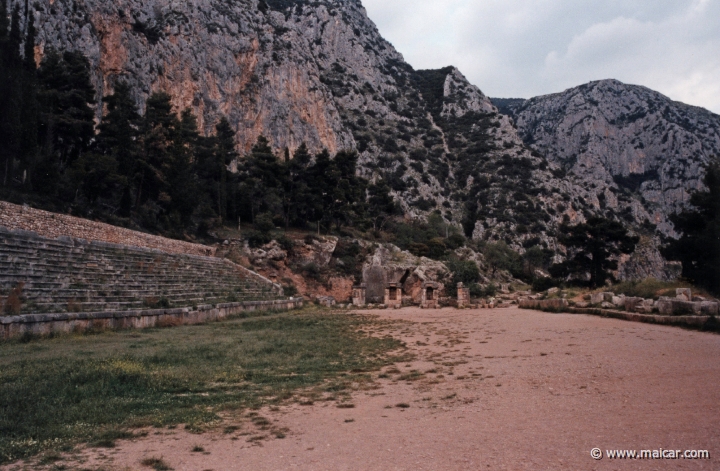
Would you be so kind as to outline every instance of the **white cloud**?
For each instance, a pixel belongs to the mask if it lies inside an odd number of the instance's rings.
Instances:
[[[643,85],[665,94],[674,99],[720,112],[720,0],[541,0],[363,0],[369,15],[378,25],[380,31],[405,57],[415,68],[437,68],[447,65],[456,65],[488,95],[503,97],[528,97],[557,92],[593,80],[615,78],[624,82]]]

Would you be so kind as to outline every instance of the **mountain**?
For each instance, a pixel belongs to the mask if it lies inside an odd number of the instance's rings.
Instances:
[[[667,276],[654,233],[646,220],[663,224],[621,180],[619,185],[610,174],[591,181],[591,173],[578,170],[565,151],[555,151],[549,125],[547,146],[542,136],[529,138],[537,127],[521,114],[501,114],[491,100],[452,66],[437,70],[414,70],[377,30],[359,0],[195,0],[184,2],[173,0],[57,0],[34,4],[30,10],[37,28],[36,61],[40,62],[49,48],[79,50],[90,60],[98,99],[111,93],[119,80],[130,84],[140,110],[154,90],[170,93],[176,111],[192,108],[204,133],[211,133],[221,116],[227,117],[236,133],[238,149],[246,153],[262,134],[277,152],[291,155],[304,142],[311,151],[352,149],[359,153],[359,173],[372,180],[385,179],[408,218],[423,218],[435,211],[476,239],[505,241],[520,252],[535,245],[561,255],[564,249],[557,243],[557,228],[562,221],[580,222],[592,215],[626,216],[624,204],[631,208],[632,218],[625,218],[647,241],[639,259],[624,264],[642,268],[625,270],[625,276]],[[510,100],[502,109],[524,110],[528,104]],[[25,1],[10,0],[24,10]],[[102,105],[97,105],[97,117],[102,116]],[[565,116],[558,110],[553,116]]]
[[[604,80],[590,83],[558,93],[525,100],[511,99],[492,99],[501,111],[512,118],[524,142],[552,162],[558,165],[592,194],[591,203],[610,209],[634,224],[653,223],[663,235],[676,235],[667,216],[682,209],[688,201],[691,192],[702,187],[705,166],[712,156],[720,156],[720,116],[703,109],[674,101],[645,87],[624,84],[616,80]]]

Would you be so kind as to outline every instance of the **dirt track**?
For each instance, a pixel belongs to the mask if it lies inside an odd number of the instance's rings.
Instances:
[[[142,458],[160,456],[177,471],[282,470],[656,470],[661,469],[720,470],[720,335],[579,315],[551,314],[513,309],[498,310],[431,310],[409,309],[372,312],[385,318],[411,321],[386,332],[404,340],[417,359],[411,363],[395,365],[400,373],[386,367],[388,378],[378,379],[379,389],[355,392],[352,409],[339,409],[331,402],[305,406],[295,405],[261,413],[279,426],[289,429],[286,438],[248,442],[249,422],[234,434],[213,433],[195,436],[179,429],[120,444],[103,458],[95,456],[82,467],[139,471]],[[593,460],[589,451],[595,447],[606,449],[709,449],[711,460],[665,460],[661,461]],[[207,453],[191,453],[193,446],[202,446]]]

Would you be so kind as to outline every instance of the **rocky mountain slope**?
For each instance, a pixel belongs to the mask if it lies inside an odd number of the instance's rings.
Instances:
[[[562,253],[555,234],[560,221],[578,222],[593,214],[623,215],[627,201],[634,227],[652,236],[652,229],[641,227],[646,220],[663,224],[639,199],[624,195],[611,176],[589,183],[590,173],[566,174],[569,158],[533,143],[535,151],[523,142],[510,117],[499,113],[493,103],[455,68],[415,71],[379,33],[358,0],[191,0],[54,0],[33,5],[30,10],[38,29],[37,62],[49,48],[81,50],[92,64],[98,97],[109,94],[120,79],[131,85],[140,108],[153,91],[168,91],[177,110],[192,107],[204,132],[211,132],[220,117],[226,116],[235,130],[239,149],[246,152],[261,134],[267,137],[275,150],[292,152],[305,142],[311,151],[353,149],[359,152],[360,173],[371,180],[386,179],[408,217],[423,217],[436,210],[448,221],[463,227],[466,235],[487,240],[504,240],[520,251],[535,245]],[[641,272],[664,278],[663,262],[651,242]],[[523,119],[516,120],[527,139]],[[9,0],[25,8],[24,0]],[[663,187],[659,194],[675,195]]]
[[[504,114],[512,117],[524,142],[555,164],[559,165],[582,186],[591,192],[594,200],[621,213],[629,222],[642,223],[647,220],[668,236],[674,234],[668,215],[682,209],[692,191],[701,187],[705,165],[712,156],[720,156],[720,116],[703,109],[677,102],[644,87],[624,84],[615,80],[605,80],[587,84],[561,93],[524,100],[493,99]]]
[[[518,247],[527,240],[552,246],[551,226],[566,214],[572,221],[579,216],[585,191],[559,178],[559,170],[525,148],[507,117],[499,115],[489,99],[452,66],[438,71],[414,71],[394,48],[381,37],[358,0],[291,1],[222,0],[196,0],[191,2],[122,0],[56,0],[49,4],[36,4],[32,10],[39,31],[35,57],[39,62],[47,48],[80,49],[92,62],[98,95],[108,94],[119,79],[132,84],[140,107],[151,92],[161,90],[171,93],[176,109],[193,108],[200,117],[200,126],[209,132],[221,116],[227,116],[236,130],[240,149],[248,150],[260,134],[267,136],[275,149],[293,151],[304,141],[312,151],[354,149],[360,153],[361,172],[371,179],[385,177],[409,216],[420,216],[439,209],[447,219],[465,225],[467,234],[493,239],[506,238]]]

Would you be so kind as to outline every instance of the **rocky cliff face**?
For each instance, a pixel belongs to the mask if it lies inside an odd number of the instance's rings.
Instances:
[[[189,0],[49,0],[30,8],[38,28],[37,61],[49,47],[80,50],[91,60],[98,96],[109,94],[119,79],[133,85],[140,108],[152,91],[168,91],[177,110],[193,108],[204,131],[210,133],[221,116],[227,116],[235,130],[240,150],[249,150],[259,135],[267,136],[275,150],[292,152],[304,141],[311,151],[353,149],[360,153],[360,172],[369,179],[385,178],[409,217],[421,217],[438,210],[446,220],[462,226],[468,236],[490,240],[505,240],[520,251],[535,245],[559,251],[555,232],[560,221],[581,222],[590,214],[624,211],[624,194],[610,175],[601,180],[589,180],[591,173],[578,171],[567,176],[568,158],[539,145],[540,139],[533,140],[534,151],[523,142],[510,117],[499,113],[493,103],[455,68],[415,71],[379,33],[358,0]],[[665,223],[637,198],[627,197],[634,222],[648,220]],[[648,198],[672,197],[683,199],[664,186],[658,191],[645,184]],[[624,176],[646,171],[646,167],[631,166]],[[686,136],[679,132],[671,141],[681,147]],[[517,119],[525,137],[529,136],[523,120]],[[697,165],[687,171],[698,181]],[[653,265],[659,277],[664,267]]]
[[[200,118],[201,127],[208,133],[221,116],[227,116],[236,130],[239,147],[247,151],[261,134],[269,138],[274,149],[294,151],[304,141],[312,151],[354,149],[361,153],[361,170],[368,178],[386,177],[409,216],[420,216],[439,209],[448,220],[460,223],[465,213],[466,233],[497,240],[519,232],[518,248],[532,227],[543,243],[552,245],[549,227],[566,213],[573,220],[579,212],[566,203],[585,192],[555,177],[544,159],[526,149],[507,117],[499,115],[489,99],[454,67],[435,71],[414,71],[394,48],[381,37],[358,0],[289,1],[285,0],[196,0],[185,2],[170,0],[54,0],[31,8],[38,28],[37,61],[49,47],[81,50],[91,61],[99,96],[110,93],[118,79],[132,84],[140,107],[153,91],[169,92],[177,109],[192,108]]]
[[[503,113],[513,118],[524,141],[551,162],[557,163],[591,193],[599,205],[616,211],[637,225],[649,220],[665,235],[675,234],[667,216],[682,209],[692,191],[702,187],[705,165],[712,156],[720,154],[720,116],[703,109],[679,103],[644,87],[623,84],[614,79],[591,83],[556,94],[524,100],[494,100]]]

